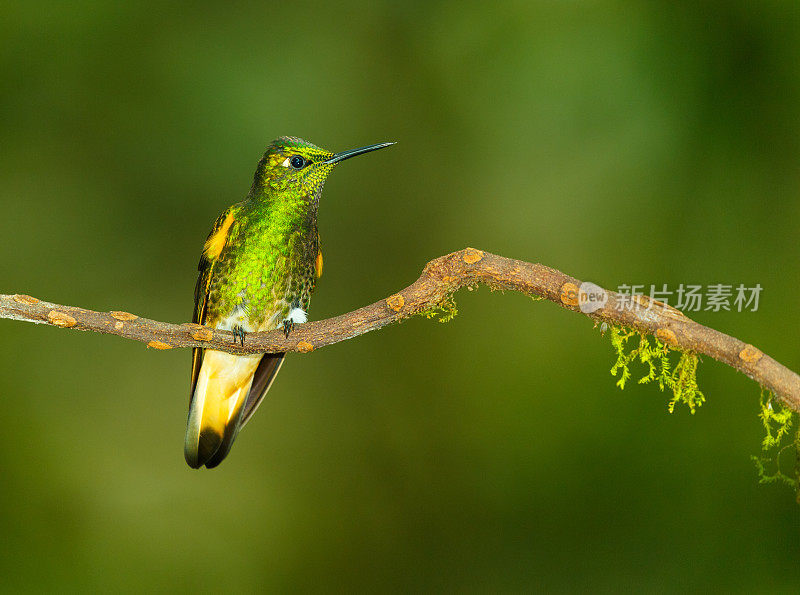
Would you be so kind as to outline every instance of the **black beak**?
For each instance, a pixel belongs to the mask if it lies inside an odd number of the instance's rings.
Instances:
[[[393,145],[396,142],[384,142],[355,149],[345,151],[334,154],[330,159],[321,162],[327,164],[334,164],[352,157],[383,148]]]

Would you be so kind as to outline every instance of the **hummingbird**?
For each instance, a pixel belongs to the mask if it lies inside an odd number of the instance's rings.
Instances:
[[[306,322],[315,281],[322,275],[323,263],[317,220],[319,204],[324,183],[336,165],[347,159],[395,144],[386,142],[334,153],[299,138],[284,136],[271,142],[258,163],[251,188],[244,201],[232,205],[217,218],[204,244],[198,267],[193,322],[217,329],[232,331],[234,344],[237,340],[243,345],[248,333],[282,329],[287,338],[295,325]],[[245,355],[234,355],[213,349],[193,348],[192,359],[190,401],[184,449],[185,460],[191,468],[214,468],[224,460],[240,430],[250,419],[268,391],[283,363],[285,353]]]

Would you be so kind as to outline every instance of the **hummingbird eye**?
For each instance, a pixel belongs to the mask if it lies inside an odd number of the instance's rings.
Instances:
[[[305,158],[299,155],[295,155],[289,158],[289,163],[293,169],[298,170],[303,168],[307,163]]]

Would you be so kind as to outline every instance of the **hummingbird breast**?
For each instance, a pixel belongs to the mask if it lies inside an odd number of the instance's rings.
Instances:
[[[243,214],[231,225],[225,243],[213,267],[209,285],[207,324],[227,330],[239,325],[247,332],[272,330],[281,326],[292,310],[301,309],[304,316],[310,305],[310,300],[315,284],[315,263],[319,254],[319,239],[315,216],[311,222],[307,216],[296,221],[271,208],[267,213],[257,211]]]

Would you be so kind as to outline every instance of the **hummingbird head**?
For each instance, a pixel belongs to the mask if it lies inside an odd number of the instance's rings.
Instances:
[[[392,145],[391,141],[367,146],[338,153],[328,151],[300,138],[284,136],[273,141],[268,147],[257,167],[250,195],[256,195],[266,190],[297,192],[299,194],[318,199],[328,175],[338,163],[349,158]]]

